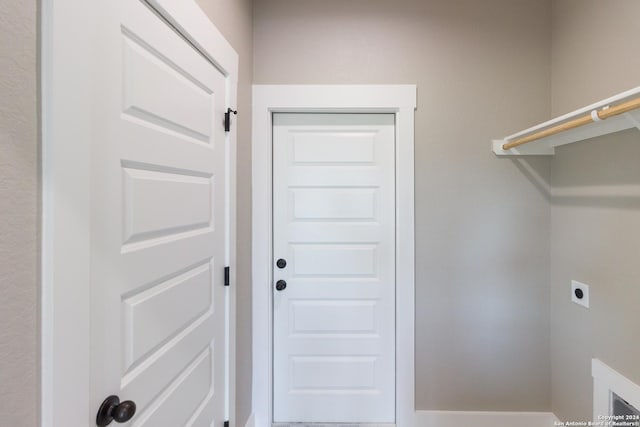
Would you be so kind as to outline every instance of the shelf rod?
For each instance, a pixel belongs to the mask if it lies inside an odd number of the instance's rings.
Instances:
[[[639,97],[611,107],[605,107],[600,110],[593,110],[592,114],[587,114],[581,117],[554,126],[537,132],[530,135],[519,138],[507,143],[502,146],[503,150],[507,150],[524,144],[569,130],[594,122],[606,119],[640,108],[640,97]]]

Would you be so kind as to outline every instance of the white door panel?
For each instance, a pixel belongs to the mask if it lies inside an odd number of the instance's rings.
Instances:
[[[329,422],[394,423],[395,416],[395,251],[394,116],[389,114],[275,114],[273,131],[274,281],[285,280],[288,286],[281,291],[274,290],[274,422]],[[275,267],[279,257],[288,261],[285,268]]]
[[[139,116],[186,134],[206,143],[209,139],[212,130],[210,118],[213,111],[211,100],[211,89],[204,86],[190,75],[185,75],[175,69],[176,65],[154,52],[152,47],[137,43],[123,34],[124,73],[123,77],[124,95],[123,103],[125,113]]]
[[[91,403],[96,410],[105,397],[112,394],[137,403],[137,414],[127,425],[138,427],[161,427],[222,425],[225,409],[225,290],[223,283],[227,242],[226,171],[229,166],[222,123],[227,91],[224,75],[198,52],[141,0],[114,0],[98,4],[95,55],[95,88],[94,95],[95,136],[92,142],[91,291]]]
[[[306,220],[334,220],[343,222],[350,219],[357,220],[375,220],[376,202],[376,190],[367,188],[309,188],[305,189],[291,189],[291,203],[293,210],[292,221]]]
[[[124,228],[124,244],[172,234],[178,231],[183,231],[207,227],[211,222],[213,214],[214,181],[209,177],[203,177],[129,168],[123,168]]]

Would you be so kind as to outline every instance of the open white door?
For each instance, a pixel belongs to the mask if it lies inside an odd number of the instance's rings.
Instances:
[[[276,114],[273,119],[273,328],[273,376],[274,422],[362,423],[395,424],[396,347],[395,342],[395,126],[393,114]]]
[[[225,314],[224,277],[226,241],[225,174],[226,162],[223,121],[225,105],[225,78],[218,70],[143,3],[130,0],[104,2],[98,25],[96,76],[100,84],[95,85],[95,123],[92,155],[91,266],[91,368],[92,406],[97,408],[106,397],[112,394],[135,401],[138,407],[134,426],[162,427],[222,425],[224,413]]]
[[[88,382],[78,381],[59,367],[65,357],[76,358],[78,348],[61,348],[55,338],[71,316],[64,317],[65,304],[54,282],[52,379],[46,375],[44,400],[43,423],[52,426],[106,425],[110,417],[108,409],[103,412],[104,425],[96,418],[99,406],[111,395],[135,402],[136,412],[129,422],[126,412],[133,413],[132,406],[120,406],[122,417],[113,421],[136,427],[222,426],[227,413],[228,388],[225,365],[228,354],[226,331],[228,288],[224,287],[225,269],[233,250],[231,226],[233,191],[230,181],[234,153],[223,125],[225,111],[235,94],[235,83],[213,63],[215,53],[203,49],[211,40],[193,40],[192,35],[206,35],[216,30],[191,0],[185,3],[184,10],[198,12],[191,21],[139,0],[114,0],[92,3],[93,20],[89,34],[82,34],[91,40],[90,77],[90,132],[85,143],[90,145],[89,176],[78,175],[77,180],[88,180],[90,207],[87,218],[78,218],[90,225],[89,247],[88,301],[69,301],[67,308],[73,313],[73,304],[89,304],[88,318],[76,318],[76,322],[90,324],[88,343],[79,337],[76,344],[88,358]],[[56,415],[56,401],[67,407],[75,398],[81,414],[89,408],[81,423]],[[57,221],[51,230],[54,249],[64,237]],[[176,10],[177,2],[160,0],[150,3]],[[58,253],[53,269],[70,261]],[[65,191],[52,194],[57,203],[64,203]],[[65,374],[74,388],[63,384]],[[76,160],[69,152],[68,165]],[[64,103],[57,97],[54,106]],[[72,126],[57,122],[55,126]]]

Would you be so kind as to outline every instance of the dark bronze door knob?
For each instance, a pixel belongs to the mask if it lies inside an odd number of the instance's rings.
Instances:
[[[128,422],[135,414],[136,410],[136,404],[132,401],[128,401],[120,402],[119,396],[112,395],[105,400],[100,407],[96,419],[96,425],[99,427],[104,427],[108,425],[113,421],[120,423]]]
[[[287,285],[286,281],[282,280],[278,280],[276,283],[276,290],[280,291],[284,290],[287,286]]]

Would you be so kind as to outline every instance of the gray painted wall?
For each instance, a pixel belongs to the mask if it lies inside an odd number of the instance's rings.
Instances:
[[[591,420],[592,396],[591,357],[597,357],[635,382],[640,384],[640,312],[639,307],[640,295],[640,179],[640,132],[632,130],[560,148],[552,161],[552,186],[567,196],[553,199],[551,221],[552,400],[554,413],[562,420]],[[640,38],[640,3],[636,0],[555,0],[553,4],[553,113],[560,114],[640,85],[640,58],[637,54],[637,42]],[[569,302],[571,279],[582,281],[590,285],[591,307],[589,311]]]
[[[0,359],[0,425],[34,427],[37,421],[37,322],[38,288],[37,284],[38,218],[38,139],[36,45],[36,2],[23,0],[3,0],[0,4]]]
[[[259,84],[354,84],[417,83],[419,100],[416,115],[416,287],[416,399],[417,409],[550,411],[549,284],[549,202],[526,171],[532,170],[548,179],[548,159],[532,159],[522,162],[496,158],[490,150],[489,140],[523,128],[550,117],[550,88],[551,2],[542,0],[335,0],[313,1],[287,0],[256,0],[254,7],[254,83]]]
[[[239,55],[238,115],[233,118],[237,125],[238,132],[237,171],[237,213],[236,217],[237,233],[237,277],[236,290],[237,294],[236,337],[237,341],[236,376],[236,418],[238,426],[243,426],[251,412],[251,280],[251,110],[251,87],[253,76],[253,37],[252,0],[196,0],[212,21],[234,48]]]

